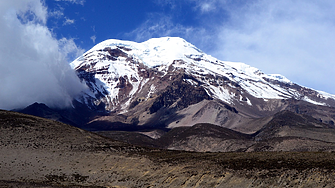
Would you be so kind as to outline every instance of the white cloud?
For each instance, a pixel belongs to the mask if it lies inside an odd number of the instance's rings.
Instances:
[[[202,12],[208,12],[214,9],[213,5],[208,3],[205,3],[200,6],[202,7],[200,7]]]
[[[74,53],[81,51],[74,43],[72,39],[63,39],[59,41],[53,37],[53,35],[46,26],[47,14],[46,7],[38,0],[13,0],[9,1],[1,1],[0,6],[0,76],[1,83],[0,96],[0,109],[11,109],[24,107],[35,102],[42,102],[50,106],[57,107],[62,107],[70,105],[73,97],[81,92],[85,86],[81,83],[75,73],[70,67],[67,61],[68,56]],[[31,14],[28,16],[17,17],[18,14],[23,15]]]
[[[25,1],[17,0],[11,0],[10,2],[6,1],[1,1],[0,3],[0,7],[1,15],[8,18],[13,15],[15,10],[10,10],[10,8],[14,5],[20,10],[16,12],[15,13],[18,18],[19,16],[19,20],[23,22],[27,22],[31,21],[28,19],[33,18],[35,22],[40,22],[44,24],[46,23],[47,12],[47,8],[43,6],[38,5],[42,3],[38,0]]]
[[[172,19],[170,17],[162,15],[152,14],[148,20],[142,24],[142,25],[131,32],[124,34],[128,36],[133,36],[135,39],[135,41],[142,41],[155,37],[166,36],[170,35],[173,31],[171,30],[177,30],[178,26],[174,26],[170,19]]]
[[[74,39],[60,38],[62,39],[58,40],[59,51],[70,61],[80,56],[80,55],[84,54],[85,50],[80,48],[75,44]]]
[[[222,25],[217,31],[217,50],[211,52],[215,56],[223,60],[236,61],[240,61],[261,69],[266,73],[279,73],[284,75],[293,81],[306,86],[321,90],[325,90],[335,94],[335,86],[333,82],[335,76],[333,72],[335,69],[335,53],[333,52],[335,48],[335,1],[305,1],[301,0],[295,1],[290,0],[274,1],[262,0],[247,4],[241,5],[239,9],[229,11],[231,19],[228,24]]]
[[[90,38],[95,45],[96,37],[96,36],[94,35],[90,37]]]
[[[75,20],[74,19],[70,19],[65,17],[65,21],[63,22],[63,26],[66,25],[70,25],[75,23]]]
[[[54,1],[58,1],[71,2],[69,3],[84,5],[84,4],[86,0],[56,0]]]
[[[53,17],[58,18],[58,19],[63,17],[64,15],[63,10],[53,10],[55,11],[50,11],[48,15],[51,17]]]
[[[200,13],[211,13],[221,11],[219,12],[224,13],[225,9],[229,7],[226,6],[230,4],[230,6],[240,2],[241,1],[233,0],[184,0],[185,2],[190,3],[194,3],[195,5],[195,10],[200,10]],[[252,1],[254,0],[249,0]],[[232,8],[231,6],[230,8]]]
[[[196,7],[194,8],[199,9],[200,9],[201,13],[206,13],[210,12],[215,11],[217,6],[220,6],[220,1],[216,0],[191,0],[189,1],[194,2],[196,3]]]
[[[134,38],[135,41],[141,42],[155,37],[174,36],[180,36],[186,39],[192,39],[193,42],[202,43],[206,40],[207,40],[209,36],[208,36],[204,33],[205,31],[204,29],[200,28],[189,27],[178,24],[174,24],[172,21],[170,16],[166,16],[159,14],[152,14],[142,25],[131,32],[125,34],[126,36]]]
[[[154,0],[152,1],[159,5],[165,7],[167,6],[171,8],[172,9],[177,9],[186,4],[188,6],[195,6],[194,8],[195,10],[199,10],[202,12],[200,13],[205,13],[210,12],[216,10],[216,7],[219,6],[219,7],[225,3],[227,1],[225,0]]]

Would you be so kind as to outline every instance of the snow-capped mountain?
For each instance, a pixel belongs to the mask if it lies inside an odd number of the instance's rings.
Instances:
[[[183,39],[174,37],[164,37],[151,39],[141,43],[111,39],[98,44],[70,64],[77,72],[79,77],[86,82],[89,88],[83,95],[75,99],[93,109],[103,109],[109,112],[109,116],[104,116],[92,121],[92,125],[97,122],[121,123],[120,126],[127,125],[138,125],[172,127],[179,126],[188,126],[200,122],[211,123],[232,128],[239,127],[253,118],[261,118],[285,109],[308,114],[311,110],[305,110],[306,106],[311,105],[320,109],[314,116],[326,122],[334,122],[332,115],[323,115],[335,106],[335,96],[298,85],[281,75],[268,75],[255,68],[243,63],[221,61],[203,52]]]

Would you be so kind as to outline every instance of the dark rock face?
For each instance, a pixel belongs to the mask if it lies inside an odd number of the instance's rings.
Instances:
[[[104,110],[104,106],[97,106],[93,105],[94,108],[90,108],[86,105],[84,105],[81,103],[77,101],[73,101],[73,107],[71,107],[63,109],[54,109],[49,107],[42,103],[35,103],[23,109],[14,109],[13,111],[45,118],[49,119],[68,124],[73,126],[80,127],[85,127],[85,126],[88,122],[92,120],[91,118],[96,116],[100,116],[105,114]]]
[[[128,76],[124,75],[126,76],[120,77],[119,76],[119,80],[117,85],[116,88],[119,88],[119,91],[118,98],[121,102],[122,101],[129,99],[129,94],[133,88],[133,86],[129,81]]]
[[[63,115],[62,110],[52,109],[42,103],[35,103],[23,109],[17,110],[16,111],[23,113],[40,117],[42,117],[58,121],[72,125],[74,125],[78,126],[78,124]]]
[[[156,99],[155,101],[150,108],[150,113],[154,113],[156,112],[163,107],[168,107],[175,103],[176,101],[176,108],[179,109],[187,108],[189,106],[200,102],[205,99],[208,100],[212,100],[212,99],[207,93],[204,88],[200,87],[194,87],[188,84],[181,79],[176,79],[172,84],[165,89]]]
[[[316,119],[310,116],[302,114],[302,115],[297,114],[289,111],[283,111],[274,115],[274,117],[269,123],[256,133],[257,134],[255,138],[258,140],[261,140],[270,138],[275,137],[280,137],[276,134],[284,127],[287,127],[299,129],[304,129],[306,130],[315,128],[316,129],[322,130],[324,131],[328,129],[330,131],[334,131],[335,127],[328,124],[323,123]]]
[[[112,49],[109,47],[108,47],[104,49],[104,51],[108,51],[111,56],[116,57],[121,57],[119,56],[124,57],[128,57],[128,55],[119,48],[121,47],[115,48],[117,49]],[[124,49],[126,49],[125,47]]]
[[[42,103],[35,103],[31,105],[21,110],[20,109],[21,113],[23,113],[28,114],[41,117],[42,116],[54,115],[52,114],[56,113],[46,105]]]
[[[250,137],[252,136],[245,134],[225,128],[210,124],[202,123],[204,124],[197,124],[191,127],[180,127],[173,129],[167,133],[156,141],[167,148],[172,144],[178,142],[182,141],[194,136],[200,138],[204,137],[217,138],[224,140],[242,140],[246,141],[252,138]]]

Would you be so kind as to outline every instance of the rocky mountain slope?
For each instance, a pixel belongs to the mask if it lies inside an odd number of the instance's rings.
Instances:
[[[328,152],[259,152],[227,153],[202,153],[153,149],[134,146],[116,141],[58,122],[24,114],[0,110],[0,187],[331,187],[335,187],[334,174],[335,154]],[[222,138],[249,138],[225,129],[232,134],[228,136],[222,136]],[[216,128],[213,128],[212,132],[217,132]]]
[[[79,97],[75,101],[87,107],[93,111],[108,113],[90,119],[83,128],[91,130],[132,129],[163,128],[169,128],[193,125],[197,123],[210,123],[245,133],[254,133],[262,127],[246,127],[256,118],[261,118],[273,115],[281,110],[289,110],[297,113],[310,115],[328,124],[334,124],[335,118],[335,96],[298,85],[279,75],[268,75],[255,68],[242,63],[226,62],[217,59],[204,53],[193,45],[180,38],[166,37],[151,39],[142,43],[117,40],[107,40],[95,46],[73,62],[72,66],[77,72],[79,77],[86,82],[88,89]]]

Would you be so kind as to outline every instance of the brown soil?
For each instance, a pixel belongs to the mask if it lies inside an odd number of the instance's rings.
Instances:
[[[57,122],[36,117],[7,111],[0,111],[0,187],[110,187],[335,187],[335,153],[327,152],[243,152],[221,153],[203,153],[154,149],[129,145],[113,140]]]

